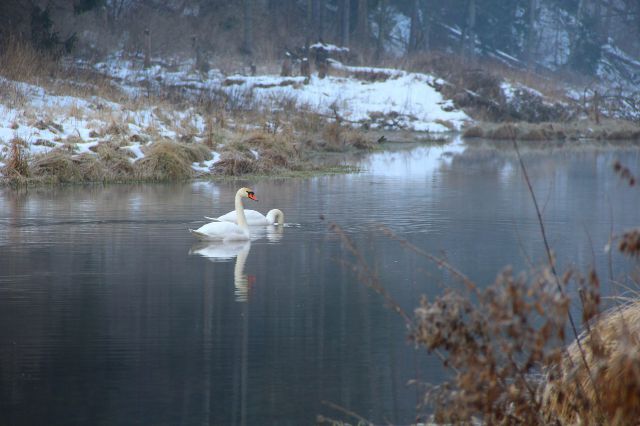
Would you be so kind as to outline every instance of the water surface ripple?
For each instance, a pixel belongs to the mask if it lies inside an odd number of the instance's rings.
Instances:
[[[434,147],[411,145],[349,159],[363,168],[363,173],[302,179],[156,185],[73,186],[0,191],[0,424],[151,424],[155,425],[198,424],[314,424],[316,414],[343,418],[322,400],[335,403],[376,422],[412,423],[420,396],[408,380],[438,382],[444,375],[438,362],[407,343],[405,324],[341,264],[352,260],[328,225],[336,222],[356,242],[391,294],[410,313],[417,304],[420,293],[435,296],[452,283],[448,275],[379,232],[382,225],[428,252],[444,256],[482,286],[490,282],[506,264],[517,270],[544,261],[538,222],[516,161],[511,152],[456,144]],[[584,269],[593,263],[604,272],[608,262],[603,249],[611,232],[639,225],[640,192],[626,186],[612,171],[613,160],[620,159],[632,170],[640,170],[638,149],[597,148],[522,150],[560,267],[571,265]],[[280,207],[290,227],[261,229],[250,242],[232,245],[201,244],[186,231],[205,223],[203,216],[216,216],[233,209],[233,194],[239,185],[251,185],[261,201],[244,205],[262,211]],[[634,264],[615,254],[612,265],[617,278],[632,270]],[[604,283],[604,292],[614,293],[616,289]]]

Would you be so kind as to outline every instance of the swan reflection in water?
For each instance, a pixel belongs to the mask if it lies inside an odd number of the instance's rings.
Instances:
[[[247,302],[250,288],[250,281],[253,282],[254,276],[248,277],[244,272],[245,263],[250,251],[251,245],[251,241],[229,241],[225,242],[219,241],[212,241],[198,243],[192,246],[189,252],[190,255],[199,255],[213,262],[224,262],[235,258],[234,275],[235,299],[238,302]]]
[[[272,243],[279,242],[283,237],[284,230],[284,226],[280,225],[266,225],[268,226],[251,227],[251,240],[257,240],[266,237],[267,240]]]

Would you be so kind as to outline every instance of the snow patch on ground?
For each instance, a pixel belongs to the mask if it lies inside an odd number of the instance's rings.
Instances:
[[[215,163],[220,160],[220,154],[216,152],[212,152],[213,158],[209,160],[199,163],[196,162],[192,163],[192,169],[197,172],[205,173],[209,173],[210,169],[213,165]]]
[[[113,84],[135,99],[144,99],[149,84],[176,87],[195,97],[218,91],[230,96],[239,91],[250,93],[253,105],[266,108],[280,108],[283,100],[292,100],[298,108],[313,111],[329,117],[338,117],[355,126],[404,129],[422,132],[444,132],[461,128],[470,118],[441,95],[435,88],[444,82],[428,74],[406,72],[390,68],[347,66],[332,60],[330,74],[324,80],[313,74],[310,78],[269,75],[252,76],[238,75],[226,76],[217,69],[204,74],[197,73],[189,62],[167,68],[157,64],[144,71],[135,61],[115,58],[95,65],[96,70],[113,78]],[[95,155],[96,147],[102,143],[114,143],[121,149],[127,149],[133,153],[132,163],[144,158],[144,146],[154,140],[203,140],[207,131],[207,119],[192,108],[182,111],[164,107],[134,106],[127,102],[119,103],[98,97],[78,97],[58,94],[37,85],[13,81],[0,77],[0,86],[11,93],[0,104],[0,159],[5,161],[13,138],[22,138],[26,155],[32,156],[42,155],[56,149],[69,149],[76,155]],[[212,160],[191,165],[195,171],[207,173],[220,156],[214,151]],[[257,151],[252,153],[256,159],[260,157]]]
[[[131,158],[131,162],[134,162],[140,159],[145,157],[145,155],[141,148],[141,144],[139,143],[135,143],[131,145],[126,148],[131,151],[135,156],[135,158]]]
[[[250,76],[235,74],[226,77],[219,71],[210,71],[205,75],[201,75],[186,67],[170,72],[158,66],[145,70],[135,69],[130,61],[113,60],[96,65],[97,70],[120,80],[120,84],[134,91],[137,84],[154,81],[160,84],[183,88],[195,96],[210,92],[223,92],[230,97],[243,93],[250,94],[256,105],[273,108],[277,107],[278,101],[293,100],[297,105],[325,115],[333,115],[337,112],[341,117],[358,124],[364,124],[374,127],[382,125],[374,119],[381,114],[398,116],[392,124],[411,130],[422,131],[450,131],[448,127],[437,123],[449,122],[452,129],[460,129],[463,123],[471,120],[465,113],[449,104],[445,106],[445,101],[433,86],[436,78],[428,74],[412,73],[390,68],[346,66],[336,61],[331,61],[332,74],[321,80],[315,73],[307,82],[304,76],[284,77],[277,75]],[[143,95],[145,88],[138,87],[139,95]],[[165,134],[168,138],[174,135]]]

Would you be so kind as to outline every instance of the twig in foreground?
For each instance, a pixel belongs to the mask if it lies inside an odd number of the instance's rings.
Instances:
[[[557,271],[555,267],[555,263],[548,241],[544,224],[534,191],[531,183],[516,140],[515,135],[512,135],[512,142],[527,186],[534,205],[544,244],[550,267],[560,294],[564,294]],[[576,325],[570,310],[567,311],[571,327],[584,365],[587,371],[591,383],[594,389],[594,394],[599,407],[601,406],[594,378],[590,367],[587,361],[584,349],[582,345]]]

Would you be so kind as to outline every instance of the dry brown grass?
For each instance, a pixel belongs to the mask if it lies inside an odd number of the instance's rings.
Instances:
[[[586,139],[615,141],[622,140],[640,140],[640,127],[633,123],[613,120],[604,120],[599,124],[587,122],[551,123],[530,123],[518,122],[497,124],[493,123],[481,123],[463,130],[463,138],[473,138],[477,137],[496,140],[510,140],[514,135],[517,140],[530,141],[539,141],[573,139]]]
[[[292,132],[286,129],[280,132],[273,133],[262,130],[254,131],[236,138],[226,145],[222,152],[220,161],[216,162],[213,167],[214,174],[235,176],[245,174],[275,174],[290,170],[302,170],[305,166],[305,162],[301,157]]]
[[[640,301],[634,301],[625,306],[613,308],[596,319],[581,339],[589,369],[584,368],[581,351],[575,341],[570,345],[559,369],[549,372],[542,396],[543,410],[548,421],[556,421],[562,424],[596,424],[629,425],[637,424],[640,417]]]
[[[345,264],[358,275],[358,279],[384,298],[388,305],[406,321],[413,341],[439,357],[451,379],[436,386],[425,385],[425,404],[434,407],[432,421],[439,424],[552,425],[637,425],[640,418],[640,299],[636,298],[601,314],[600,281],[594,268],[582,276],[575,268],[558,275],[552,252],[548,246],[543,223],[535,199],[532,195],[540,220],[541,231],[550,265],[516,275],[508,268],[500,273],[493,284],[485,288],[480,287],[443,258],[432,255],[386,230],[386,234],[405,247],[445,270],[452,280],[446,284],[443,294],[431,300],[423,297],[412,315],[404,311],[384,287],[351,238],[333,225],[354,262]],[[640,258],[640,230],[632,229],[617,237],[619,252],[634,259]],[[579,336],[573,314],[571,294],[577,294],[584,331]],[[635,183],[622,165],[616,164],[613,169],[632,187]],[[571,331],[571,343],[567,344],[566,331]],[[526,169],[522,166],[526,182],[530,185]]]
[[[127,98],[126,94],[122,93],[117,87],[110,83],[109,79],[90,70],[84,70],[64,65],[52,55],[36,50],[29,44],[10,37],[0,45],[0,74],[10,80],[30,83],[42,86],[54,94],[73,96],[83,98],[94,96],[116,101],[121,101]],[[15,98],[14,102],[20,99],[20,94],[13,90],[0,95],[4,97],[12,93]],[[73,114],[79,114],[78,110]]]
[[[472,126],[464,128],[462,135],[465,138],[483,138],[484,136],[484,131],[482,127],[480,126]]]
[[[327,122],[327,119],[316,113],[307,111],[303,108],[296,114],[291,117],[291,122],[295,131],[299,132],[304,135],[314,135],[320,133],[323,129]]]
[[[351,239],[342,230],[333,226],[356,261],[349,266],[358,274],[359,280],[384,297],[387,304],[408,323],[411,340],[439,357],[452,379],[436,386],[425,385],[424,403],[433,409],[433,422],[441,424],[560,425],[633,425],[640,419],[640,301],[636,300],[600,315],[600,281],[594,269],[583,276],[573,269],[558,277],[552,267],[544,267],[527,274],[515,274],[508,268],[501,272],[490,286],[482,289],[444,259],[429,254],[387,231],[389,235],[402,245],[447,271],[455,282],[447,283],[445,293],[431,300],[423,297],[412,315],[405,312],[391,297]],[[566,345],[571,299],[569,289],[573,284],[578,288],[585,330],[578,341]],[[627,249],[630,232],[621,239],[620,246],[622,252],[636,258],[640,249],[638,231],[633,231],[633,255]]]
[[[9,154],[5,161],[5,164],[1,171],[3,176],[11,182],[20,182],[30,177],[30,169],[28,160],[28,156],[26,153],[26,142],[19,138],[13,138],[10,143]]]
[[[107,171],[108,180],[117,182],[131,180],[136,170],[130,160],[132,152],[128,150],[123,149],[110,143],[102,143],[99,144],[96,152],[99,159],[103,164]]]
[[[189,179],[193,176],[192,163],[205,161],[211,158],[210,150],[201,144],[184,144],[164,142],[155,143],[148,148],[145,157],[132,164],[133,153],[115,142],[106,141],[99,144],[92,149],[95,153],[74,154],[73,144],[57,148],[36,157],[28,168],[31,172],[27,175],[20,175],[13,173],[14,179],[21,178],[26,182],[48,182],[71,183],[95,182],[158,181],[177,181]],[[33,178],[27,181],[26,177]]]
[[[320,147],[329,151],[343,151],[351,148],[362,149],[372,149],[374,146],[374,142],[366,137],[365,133],[354,129],[350,127],[334,121],[327,124],[322,133],[322,141]]]
[[[72,155],[69,151],[60,149],[55,149],[47,153],[39,156],[34,160],[32,167],[34,177],[45,180],[63,183],[74,182],[83,182],[84,178],[79,167],[79,162],[74,160]]]
[[[250,159],[235,155],[227,154],[222,156],[220,160],[213,165],[213,173],[217,175],[232,176],[239,176],[247,174],[252,174],[257,172],[257,167],[255,161]]]
[[[566,90],[556,76],[531,72],[525,69],[512,68],[499,61],[488,58],[483,58],[478,62],[470,62],[466,57],[434,50],[430,52],[426,52],[411,56],[400,66],[413,71],[434,73],[451,83],[457,84],[461,83],[470,88],[475,83],[467,84],[465,76],[475,79],[474,73],[469,71],[481,69],[483,74],[498,76],[502,79],[518,82],[543,94],[549,99],[556,101],[562,101],[566,99],[565,94]]]
[[[209,150],[202,145],[196,144],[184,144],[165,142],[156,142],[149,147],[145,153],[145,157],[139,160],[135,164],[136,175],[139,179],[147,181],[176,181],[187,180],[193,176],[193,170],[190,163],[196,162],[200,162],[211,158]]]
[[[133,180],[133,169],[128,160],[124,159],[118,161],[112,156],[105,154],[105,150],[101,150],[98,155],[86,153],[74,155],[67,150],[56,149],[40,156],[35,160],[33,165],[35,181],[66,183],[101,182],[121,182]]]
[[[12,38],[10,38],[0,46],[0,74],[11,80],[32,82],[43,76],[54,76],[61,70],[56,60],[51,56],[38,51],[28,44]]]
[[[22,90],[18,86],[15,82],[9,81],[0,81],[0,102],[10,108],[23,108],[27,107],[28,103],[28,98]]]

